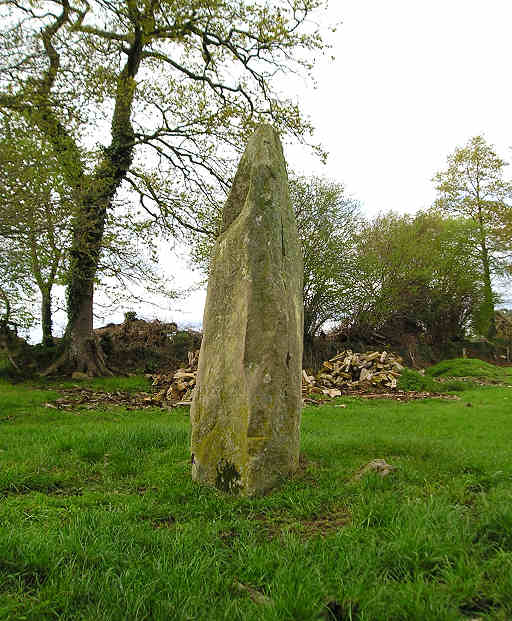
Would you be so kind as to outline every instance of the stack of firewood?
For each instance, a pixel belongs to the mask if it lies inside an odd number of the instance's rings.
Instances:
[[[150,376],[153,380],[152,385],[157,392],[152,398],[156,401],[168,402],[174,405],[187,405],[191,403],[192,399],[192,394],[196,384],[196,379],[198,366],[199,350],[192,352],[188,352],[188,365],[183,368],[179,368],[174,374],[154,374]]]
[[[396,389],[398,380],[403,369],[401,358],[387,351],[380,352],[356,353],[350,350],[345,350],[338,354],[330,360],[323,363],[322,369],[315,377],[303,372],[303,394],[314,393],[324,394],[330,397],[338,396],[347,391],[378,388]]]
[[[302,391],[304,396],[313,393],[321,394],[331,398],[338,396],[350,391],[381,389],[396,389],[398,379],[403,369],[401,358],[385,351],[381,352],[355,353],[350,350],[345,350],[328,361],[323,363],[321,371],[315,376],[303,371],[302,380]],[[199,355],[198,351],[188,353],[188,365],[172,374],[155,374],[150,376],[153,380],[152,385],[157,392],[151,398],[152,402],[161,403],[168,403],[172,405],[187,405],[191,403],[196,381]]]

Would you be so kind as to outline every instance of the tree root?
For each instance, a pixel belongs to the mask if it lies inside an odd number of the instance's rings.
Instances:
[[[73,343],[71,339],[65,344],[64,349],[53,363],[46,369],[40,373],[40,377],[46,377],[54,375],[71,375],[75,372],[83,373],[91,377],[113,376],[114,372],[107,364],[104,353],[97,337],[92,337]]]

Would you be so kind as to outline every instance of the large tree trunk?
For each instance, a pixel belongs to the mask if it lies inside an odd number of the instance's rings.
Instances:
[[[107,186],[107,195],[86,196],[85,200],[78,207],[73,223],[73,239],[70,253],[69,282],[67,292],[67,301],[68,323],[64,339],[64,349],[56,360],[43,374],[82,372],[91,376],[112,375],[112,371],[108,368],[99,342],[93,331],[93,305],[94,283],[101,251],[109,194],[113,194],[112,187]],[[97,188],[103,187],[98,183]]]
[[[104,149],[102,158],[92,175],[88,176],[81,166],[79,177],[70,170],[69,177],[71,184],[77,191],[77,203],[73,226],[73,238],[70,256],[67,297],[68,315],[64,351],[43,375],[65,371],[80,371],[92,375],[112,374],[108,368],[100,345],[93,332],[93,303],[94,283],[101,253],[106,216],[117,191],[132,163],[134,144],[134,131],[130,119],[136,86],[135,78],[141,62],[144,37],[137,24],[134,28],[133,40],[127,51],[127,60],[118,77],[112,124],[111,145]],[[48,122],[48,131],[57,151],[64,155],[64,162],[69,163],[69,156],[80,152],[67,134],[63,138],[56,130],[57,124]],[[54,52],[50,42],[47,47]]]
[[[41,291],[42,296],[41,313],[42,341],[44,346],[50,347],[54,345],[52,330],[52,322],[51,299],[50,291],[48,290]]]
[[[95,336],[93,330],[93,282],[83,283],[84,288],[81,292],[75,291],[76,295],[72,300],[74,312],[73,323],[69,325],[69,361],[73,369],[93,376],[113,374],[106,364],[104,355],[98,340]]]
[[[84,372],[92,376],[112,374],[106,363],[100,344],[93,331],[93,303],[94,283],[101,253],[107,210],[111,205],[117,191],[132,163],[134,134],[130,118],[136,85],[134,78],[140,65],[143,42],[142,31],[137,27],[134,34],[134,40],[129,49],[126,63],[118,78],[116,98],[112,122],[112,136],[110,146],[104,150],[103,157],[92,175],[82,177],[80,198],[73,224],[73,240],[70,255],[69,283],[67,292],[68,324],[66,331],[66,349],[59,359],[45,374],[65,369]]]
[[[93,332],[93,306],[94,280],[101,250],[106,212],[106,207],[88,204],[81,209],[74,222],[73,243],[71,251],[69,282],[67,294],[68,318],[68,324],[66,334],[69,350],[69,362],[74,370],[86,373],[90,375],[100,375],[111,374],[105,362],[104,356],[98,341]]]

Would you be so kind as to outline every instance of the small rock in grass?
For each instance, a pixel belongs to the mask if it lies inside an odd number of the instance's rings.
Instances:
[[[364,476],[372,472],[377,473],[379,477],[384,477],[388,475],[393,471],[396,470],[396,466],[389,464],[383,459],[375,459],[369,463],[359,470],[356,474],[354,478],[360,480]]]

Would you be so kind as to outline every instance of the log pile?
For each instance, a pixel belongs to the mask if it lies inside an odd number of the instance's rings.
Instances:
[[[192,352],[188,352],[188,365],[183,368],[179,368],[174,374],[154,374],[149,376],[152,380],[152,386],[157,392],[152,396],[153,401],[160,402],[168,402],[174,405],[187,405],[191,404],[193,391],[195,387],[198,367],[199,354],[199,350]]]
[[[328,398],[333,398],[351,392],[364,391],[393,390],[397,389],[397,382],[403,368],[400,358],[388,352],[355,353],[350,350],[345,350],[323,364],[323,369],[315,376],[309,375],[303,370],[302,383],[302,391],[304,397],[312,393],[321,394]],[[194,352],[188,352],[188,365],[172,374],[153,374],[148,376],[153,380],[152,385],[155,392],[150,399],[154,403],[164,403],[172,405],[190,405],[196,382],[199,354],[198,350]]]
[[[303,394],[315,393],[320,394],[333,398],[349,391],[361,390],[390,389],[397,389],[397,383],[403,369],[402,359],[389,352],[379,352],[355,353],[351,350],[345,350],[323,363],[321,371],[316,376],[310,376],[303,370]]]
[[[341,353],[323,364],[323,368],[316,377],[303,370],[302,387],[304,404],[318,405],[323,402],[338,396],[357,396],[369,399],[393,399],[399,402],[406,402],[412,400],[434,398],[454,400],[461,400],[457,395],[397,390],[397,381],[403,368],[400,357],[384,352],[372,352],[365,354],[355,354],[349,350]],[[153,381],[153,393],[96,392],[83,386],[76,386],[59,391],[63,396],[52,403],[45,404],[47,408],[60,409],[72,409],[79,408],[94,409],[102,407],[121,406],[129,410],[156,407],[173,407],[190,405],[196,381],[199,352],[188,352],[188,365],[171,374],[158,374],[148,375]],[[334,407],[346,407],[346,405],[338,405]]]

